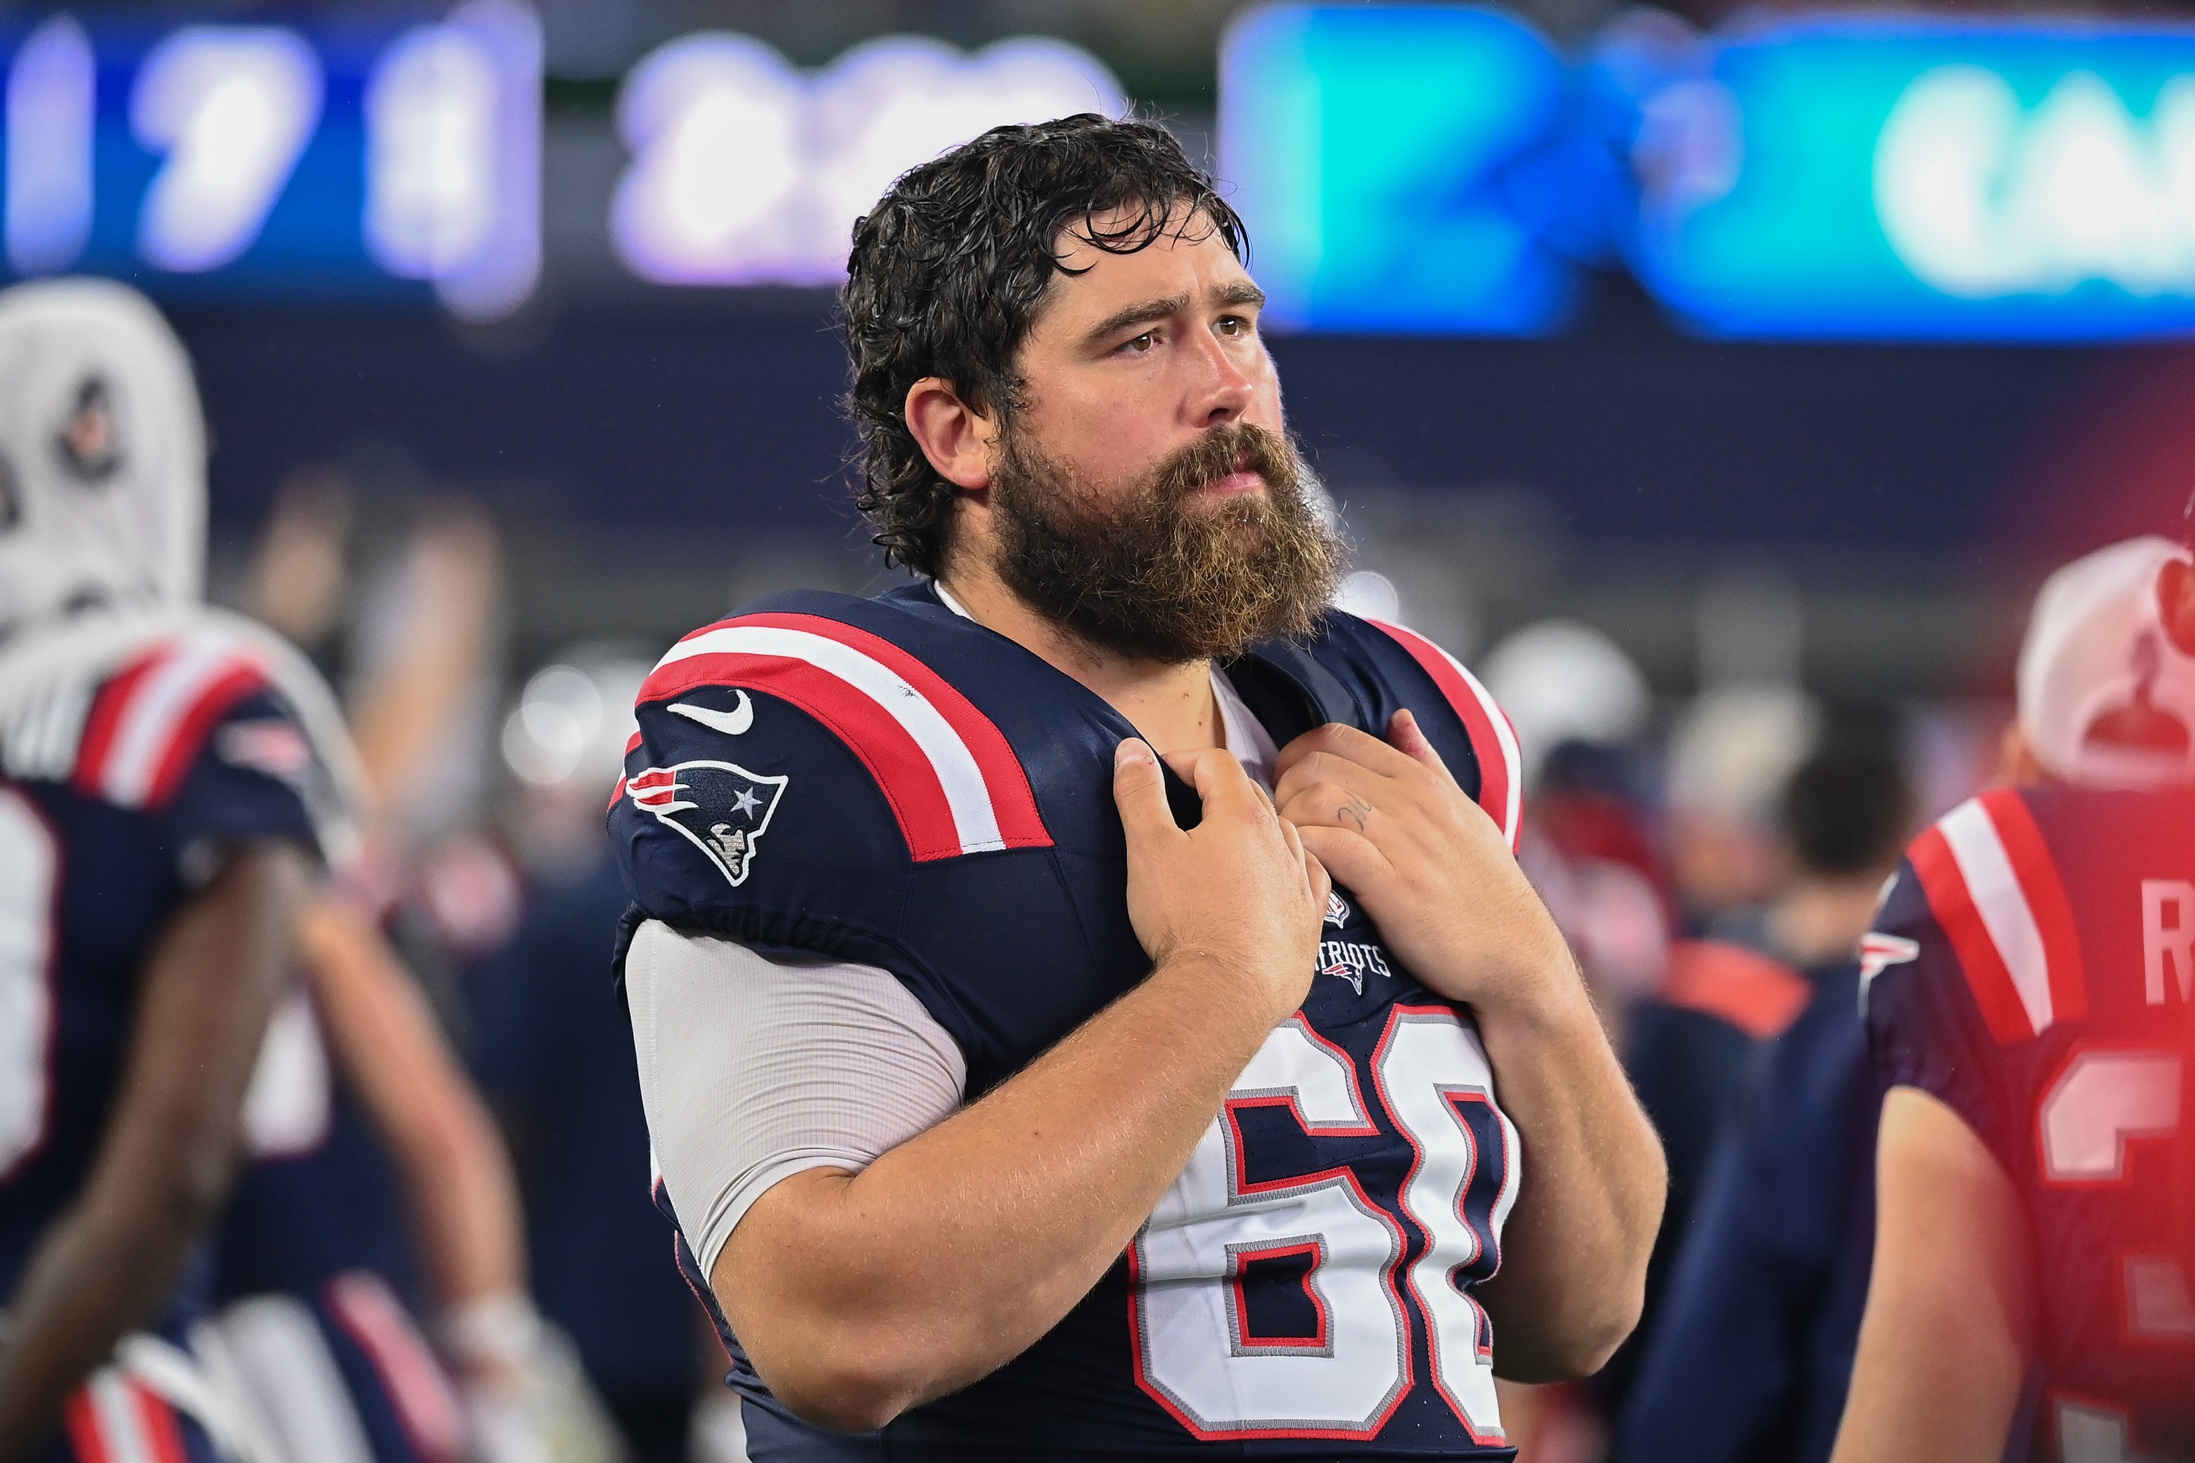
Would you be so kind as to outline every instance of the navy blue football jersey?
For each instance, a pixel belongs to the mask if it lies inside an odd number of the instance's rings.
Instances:
[[[20,702],[0,738],[0,1297],[6,1297],[45,1229],[73,1200],[93,1163],[132,1037],[134,1012],[148,954],[170,919],[217,866],[222,844],[283,837],[317,849],[316,823],[307,803],[324,768],[292,708],[253,653],[226,636],[186,632],[155,639],[108,671],[64,676]]]
[[[847,1441],[807,1429],[777,1405],[727,1336],[757,1458],[1224,1456],[1348,1458],[1508,1457],[1492,1386],[1490,1325],[1470,1291],[1495,1271],[1521,1158],[1471,1017],[1419,985],[1343,888],[1332,899],[1308,999],[1267,1041],[1126,1255],[1050,1334],[981,1383],[911,1411],[874,1438]],[[647,680],[610,830],[640,920],[881,967],[896,976],[961,1048],[974,1101],[1148,974],[1125,904],[1125,843],[1112,792],[1115,746],[1134,730],[1108,703],[1016,643],[954,613],[921,585],[865,601],[818,592],[781,596],[680,641]],[[1498,710],[1462,666],[1414,633],[1330,612],[1307,644],[1263,644],[1224,670],[1277,745],[1328,721],[1383,732],[1396,709],[1411,709],[1459,782],[1515,840],[1519,813],[1514,740]],[[1194,793],[1168,774],[1177,816],[1194,821]]]
[[[1868,1025],[1878,1071],[1886,1084],[1920,1087],[1952,1106],[1990,1149],[2022,1196],[2035,1238],[2039,1399],[2028,1456],[2077,1463],[2195,1457],[2195,1313],[2186,1271],[2174,1252],[2174,1149],[2195,1139],[2180,1128],[2188,1004],[2195,999],[2195,796],[2053,789],[1990,792],[1952,811],[1912,845],[1865,947]]]

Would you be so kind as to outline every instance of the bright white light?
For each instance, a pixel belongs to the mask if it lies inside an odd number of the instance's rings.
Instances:
[[[1358,570],[1346,575],[1337,586],[1333,601],[1336,608],[1363,618],[1402,623],[1399,593],[1393,582],[1383,574],[1369,570]]]
[[[444,161],[432,165],[436,196],[449,207],[443,226],[452,238],[471,237],[473,247],[461,250],[453,241],[434,276],[439,297],[454,314],[473,320],[495,319],[515,311],[532,294],[541,270],[542,29],[538,14],[523,0],[466,0],[451,11],[441,27],[446,60],[438,63],[440,123],[432,130]],[[459,53],[472,60],[450,65]],[[476,220],[481,232],[469,233]]]
[[[611,228],[620,256],[642,277],[668,283],[828,283],[841,276],[853,225],[901,173],[996,125],[1039,121],[1086,110],[1117,116],[1126,106],[1118,85],[1094,57],[1060,42],[1032,39],[1007,40],[970,57],[932,39],[892,36],[855,47],[810,83],[769,48],[747,37],[713,34],[683,38],[650,55],[629,78],[620,99],[618,125],[634,156],[613,206]]]
[[[618,106],[619,129],[635,159],[617,190],[611,224],[617,251],[641,277],[664,283],[737,283],[770,278],[792,263],[793,229],[782,215],[797,189],[803,160],[797,133],[804,103],[803,81],[772,49],[743,35],[705,34],[678,39],[647,57],[625,82]]]
[[[20,275],[59,272],[77,259],[88,237],[93,213],[93,140],[95,113],[95,60],[88,36],[75,20],[63,13],[44,22],[24,41],[9,71],[6,95],[6,181],[4,231],[8,261]]]
[[[2147,123],[2135,119],[2115,91],[2091,72],[2065,76],[2029,114],[2005,78],[1975,65],[1950,65],[1924,72],[1901,95],[1879,136],[1874,161],[1874,193],[1880,222],[1893,249],[1919,279],[1950,295],[1979,299],[2022,293],[2060,294],[2090,280],[2110,281],[2135,295],[2195,294],[2195,78],[2176,78],[2163,88]]]
[[[230,263],[252,245],[318,123],[324,86],[319,62],[305,41],[292,30],[268,27],[192,26],[176,31],[151,52],[140,70],[131,103],[132,128],[143,145],[167,155],[141,206],[139,252],[154,267],[175,272],[204,272]]]
[[[504,726],[501,741],[506,762],[522,780],[543,785],[561,782],[579,770],[604,720],[605,708],[595,683],[585,672],[567,665],[552,665],[531,676]]]
[[[476,38],[448,26],[421,26],[403,35],[378,64],[365,92],[366,164],[365,241],[378,263],[401,278],[447,278],[473,260],[488,237],[494,221],[495,113],[497,80],[492,62]]]

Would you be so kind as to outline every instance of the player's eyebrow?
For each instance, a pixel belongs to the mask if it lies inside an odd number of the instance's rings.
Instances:
[[[1184,294],[1142,301],[1119,310],[1088,332],[1085,340],[1092,345],[1098,345],[1133,327],[1164,319],[1187,310],[1191,303],[1190,297]],[[1261,306],[1266,300],[1265,292],[1249,281],[1237,281],[1219,287],[1212,292],[1211,303],[1214,308],[1237,306]]]
[[[1094,346],[1132,327],[1163,319],[1186,310],[1191,302],[1186,294],[1152,299],[1127,306],[1108,317],[1086,334],[1086,341]]]

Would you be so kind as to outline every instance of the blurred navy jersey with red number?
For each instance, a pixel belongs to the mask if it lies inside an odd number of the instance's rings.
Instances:
[[[1869,1033],[1883,1081],[1928,1090],[1958,1112],[1995,1155],[2021,1194],[2034,1232],[2040,1396],[2031,1455],[2071,1463],[2195,1457],[2195,1314],[2188,1274],[2175,1250],[2175,1164],[2195,1135],[2181,1126],[2189,1005],[2195,998],[2195,796],[2050,789],[1992,792],[1958,807],[1914,843],[1866,946]]]
[[[92,1167],[133,1036],[134,1013],[148,958],[170,919],[217,869],[225,848],[245,840],[286,837],[311,850],[318,845],[305,791],[319,771],[316,753],[292,711],[249,652],[218,636],[188,633],[156,639],[106,673],[63,675],[12,704],[17,711],[0,731],[0,1027],[0,1298],[8,1295],[45,1229],[72,1203]]]
[[[1318,970],[1301,1011],[1273,1033],[1121,1262],[1043,1339],[991,1377],[857,1440],[811,1431],[780,1408],[732,1345],[755,1459],[1190,1456],[1359,1458],[1507,1456],[1491,1380],[1489,1325],[1469,1289],[1494,1271],[1521,1160],[1472,1021],[1417,984],[1345,889],[1329,905]],[[1105,702],[1015,643],[956,615],[925,585],[864,601],[814,592],[781,597],[681,641],[648,680],[610,829],[640,920],[879,967],[895,975],[962,1050],[973,1101],[1129,989],[1150,969],[1127,916],[1124,836],[1111,793],[1115,747],[1133,728]],[[1397,708],[1412,708],[1462,787],[1515,838],[1518,803],[1513,736],[1469,673],[1420,636],[1333,613],[1307,645],[1265,644],[1226,668],[1231,683],[1278,744],[1329,720],[1381,732]],[[1194,819],[1194,794],[1168,775],[1177,814]]]

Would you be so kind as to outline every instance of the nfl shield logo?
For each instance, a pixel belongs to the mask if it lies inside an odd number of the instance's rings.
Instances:
[[[650,768],[628,779],[627,790],[634,803],[695,844],[735,887],[743,883],[751,870],[758,843],[790,778],[784,775],[764,776],[725,761],[692,761],[665,768]]]

